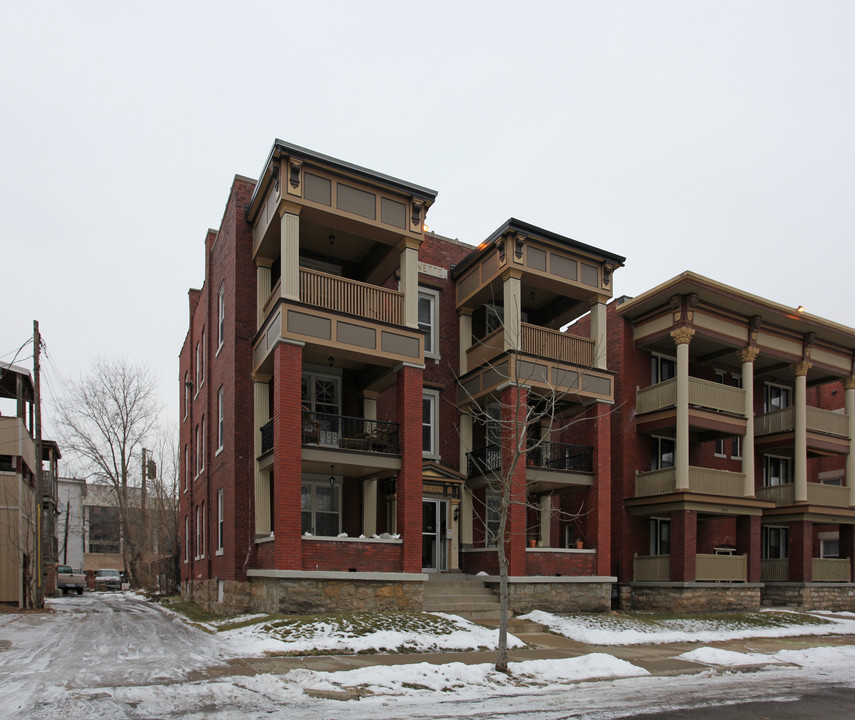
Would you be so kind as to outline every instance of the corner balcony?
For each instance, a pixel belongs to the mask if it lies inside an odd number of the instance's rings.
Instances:
[[[545,442],[527,452],[524,457],[520,457],[519,462],[525,463],[528,490],[535,493],[546,492],[575,486],[588,487],[593,484],[593,447],[561,443]],[[502,470],[502,448],[496,445],[491,445],[467,454],[467,472],[470,479],[496,477]]]
[[[807,405],[806,411],[807,445],[808,449],[821,454],[845,454],[849,452],[849,417],[844,413],[831,411]],[[760,448],[793,446],[795,439],[795,407],[792,406],[757,416],[755,420],[755,446]]]
[[[573,335],[521,322],[519,352],[555,361],[589,367],[594,366],[594,341],[588,338]],[[471,370],[489,363],[505,351],[506,329],[502,327],[471,346],[467,351],[467,369]]]
[[[848,487],[807,482],[807,503],[812,505],[844,509],[849,508],[850,491]],[[757,488],[756,498],[775,503],[776,507],[785,507],[795,505],[795,483]]]
[[[735,498],[743,498],[745,493],[745,474],[691,466],[689,466],[689,487],[686,492]],[[671,467],[657,470],[636,473],[636,479],[635,498],[650,497],[669,494],[678,492],[676,485],[676,469]]]
[[[708,430],[731,435],[741,435],[745,433],[745,390],[727,385],[689,376],[689,423],[691,429]],[[644,388],[636,389],[636,425],[640,431],[652,431],[676,425],[677,379],[675,378]]]
[[[731,555],[697,554],[695,564],[695,580],[705,582],[747,582],[747,555]],[[670,578],[670,555],[657,555],[653,556],[634,556],[633,579],[636,582],[668,582]]]

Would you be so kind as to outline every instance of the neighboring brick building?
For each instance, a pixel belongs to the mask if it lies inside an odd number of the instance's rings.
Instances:
[[[583,581],[598,588],[608,605],[610,549],[609,413],[615,387],[605,356],[605,307],[612,294],[612,274],[624,258],[512,219],[476,248],[424,231],[425,216],[436,192],[276,140],[258,181],[235,177],[220,228],[207,234],[204,286],[190,292],[190,327],[180,354],[182,589],[200,602],[223,609],[321,610],[342,608],[342,597],[357,598],[361,606],[420,608],[425,573],[497,571],[495,476],[509,474],[514,498],[506,553],[518,588],[530,575],[561,589]],[[515,417],[538,428],[521,434],[522,460],[514,466],[510,453]],[[589,312],[593,320],[583,338],[564,334],[559,328]]]
[[[688,271],[632,299],[621,298],[609,305],[609,365],[616,377],[616,405],[612,415],[613,473],[612,571],[624,586],[624,603],[646,608],[729,609],[785,604],[814,608],[855,608],[853,577],[855,509],[855,375],[855,330],[761,299]]]

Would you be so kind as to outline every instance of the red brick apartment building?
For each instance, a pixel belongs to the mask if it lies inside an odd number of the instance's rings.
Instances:
[[[202,289],[189,291],[190,327],[180,354],[182,591],[204,605],[226,611],[314,612],[347,608],[431,609],[425,590],[428,579],[474,576],[494,584],[498,573],[496,476],[506,477],[513,499],[506,538],[513,609],[608,609],[612,587],[612,415],[616,381],[606,354],[606,318],[614,274],[624,258],[511,218],[476,248],[425,231],[425,217],[436,197],[435,191],[276,140],[257,181],[235,177],[220,228],[205,238],[205,277]],[[520,463],[509,453],[514,426],[527,424]],[[584,315],[587,331],[580,335],[560,330]]]
[[[619,449],[612,457],[612,573],[619,578],[623,604],[646,608],[737,609],[769,605],[855,609],[855,587],[851,584],[855,554],[855,330],[754,296],[687,271],[633,299],[621,298],[608,305],[609,366],[615,375],[615,406],[612,416],[612,446]]]

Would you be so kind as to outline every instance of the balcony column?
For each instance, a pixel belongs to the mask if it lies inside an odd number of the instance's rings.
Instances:
[[[254,479],[255,495],[255,535],[269,535],[272,530],[270,526],[269,487],[269,473],[262,471],[256,459],[254,463],[255,469]],[[258,458],[261,453],[261,428],[270,418],[269,395],[269,383],[257,380],[253,381],[254,394],[254,458]]]
[[[590,332],[590,337],[594,342],[594,367],[598,369],[607,369],[607,340],[606,321],[607,313],[605,300],[598,296],[591,305]]]
[[[676,418],[675,463],[675,478],[677,491],[686,491],[690,489],[689,473],[689,345],[695,332],[692,328],[682,327],[670,332],[677,347],[677,395]]]
[[[464,308],[459,311],[459,373],[461,376],[468,371],[467,350],[472,346],[472,310]]]
[[[744,492],[744,497],[755,497],[754,434],[754,415],[753,364],[759,352],[757,348],[749,347],[738,352],[737,356],[742,365],[742,383],[745,394],[745,403],[746,431],[742,441],[742,471],[745,477]]]
[[[464,549],[473,547],[473,500],[472,491],[464,484],[461,488],[460,515],[459,522],[459,540],[460,546]]]
[[[524,456],[518,455],[514,466],[515,449],[525,442],[528,389],[517,385],[508,384],[501,391],[501,443],[502,470],[500,474],[503,492],[508,503],[507,521],[504,539],[509,576],[521,576],[527,573],[525,548],[527,537],[526,477],[527,471]]]
[[[465,412],[461,412],[459,416],[459,433],[460,437],[459,450],[459,466],[461,474],[468,477],[468,453],[472,451],[473,439],[473,419],[471,415]]]
[[[280,223],[280,236],[281,274],[280,297],[290,300],[299,301],[300,297],[300,278],[299,273],[300,221],[299,217],[300,207],[284,202],[279,205]]]
[[[403,324],[408,327],[418,328],[418,240],[407,238],[400,255],[400,288],[403,295]]]
[[[539,499],[540,532],[539,533],[542,547],[551,547],[551,534],[553,498],[552,494],[543,494]]]
[[[794,503],[807,503],[808,499],[807,488],[807,446],[806,375],[812,366],[811,362],[803,361],[792,366],[795,376],[795,437],[794,460]]]
[[[257,327],[260,328],[264,322],[264,307],[272,289],[271,286],[271,267],[257,266]]]
[[[406,573],[420,573],[422,566],[422,446],[422,421],[423,413],[422,368],[404,363],[397,371],[397,386],[396,391],[397,417],[400,424],[400,443],[401,465],[396,484],[396,532],[402,535],[402,571]]]
[[[367,538],[373,536],[377,531],[377,496],[378,478],[362,480],[362,532]],[[363,417],[367,420],[377,420],[377,399],[378,393],[370,391],[363,391]]]
[[[855,376],[850,376],[845,378],[843,384],[845,392],[845,410],[848,420],[849,437],[850,439],[849,452],[846,458],[845,473],[846,485],[849,490],[849,503],[850,507],[855,507]]]
[[[504,322],[504,347],[505,351],[514,350],[519,350],[521,346],[521,271],[514,268],[505,273],[503,284]]]

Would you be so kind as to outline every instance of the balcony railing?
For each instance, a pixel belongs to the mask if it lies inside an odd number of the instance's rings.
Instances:
[[[697,378],[689,377],[689,405],[743,417],[745,417],[745,393],[743,389]],[[637,414],[649,413],[676,406],[677,398],[677,379],[675,378],[651,386],[637,390],[636,410]]]
[[[403,293],[385,288],[336,276],[306,268],[300,268],[300,301],[306,304],[367,319],[398,325],[402,324],[403,312]]]
[[[849,508],[849,488],[845,487],[807,482],[807,498],[809,504],[840,508]],[[756,493],[757,498],[766,501],[775,502],[776,506],[789,506],[795,504],[795,484],[790,483],[780,485],[757,488]]]
[[[317,445],[321,446],[386,454],[399,454],[399,423],[309,411],[304,409],[302,413],[302,444]]]
[[[562,443],[544,442],[528,451],[526,455],[526,464],[532,466],[578,473],[593,473],[593,447]]]
[[[747,580],[747,555],[699,554],[696,557],[696,573],[695,577],[696,581],[743,582]]]
[[[595,342],[591,339],[533,325],[522,323],[520,337],[520,351],[543,359],[578,365],[587,368],[593,367]],[[485,364],[505,350],[505,328],[500,328],[475,343],[467,349],[467,368],[471,370]]]
[[[593,473],[593,447],[560,443],[544,442],[528,451],[520,461],[530,466],[576,473]],[[467,471],[469,477],[477,477],[502,470],[502,450],[500,446],[492,444],[467,454]]]
[[[670,555],[656,555],[654,556],[635,556],[634,560],[633,579],[638,582],[649,581],[668,581],[670,578]]]
[[[744,497],[745,474],[691,466],[689,470],[689,491],[695,493],[733,497]],[[672,467],[656,470],[636,473],[636,497],[643,497],[661,495],[676,492],[676,470]]]
[[[845,438],[849,438],[848,418],[846,414],[827,410],[811,406],[806,406],[806,425],[808,431]],[[755,421],[755,436],[760,436],[795,431],[795,407],[792,406],[758,416]]]
[[[271,419],[260,427],[261,439],[261,455],[265,454],[273,449],[274,435],[273,419]]]
[[[776,558],[772,559],[765,559],[761,560],[761,581],[767,582],[781,581],[787,581],[789,576],[789,562],[788,558]]]
[[[812,558],[812,581],[817,582],[851,582],[851,566],[848,558],[835,559],[827,558]]]

